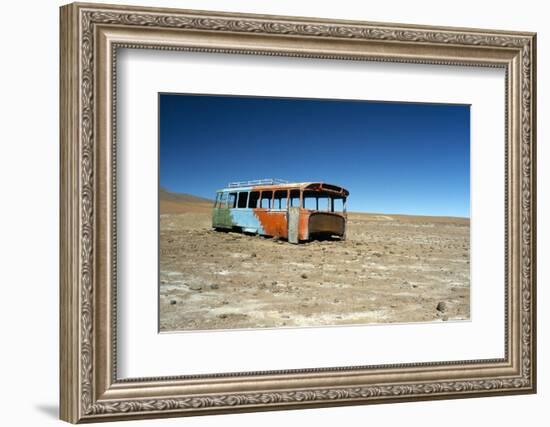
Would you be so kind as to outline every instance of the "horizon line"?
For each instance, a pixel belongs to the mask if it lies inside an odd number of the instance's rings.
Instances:
[[[427,214],[423,213],[417,214],[405,213],[401,213],[373,211],[362,211],[348,210],[347,213],[352,214],[356,213],[359,214],[382,215],[401,216],[431,217],[446,218],[466,219],[470,220],[472,218],[469,216],[464,216],[444,214]],[[216,200],[207,198],[203,196],[196,195],[191,193],[184,193],[178,192],[171,190],[164,186],[159,185],[157,189],[162,190],[173,194],[186,195],[214,202]],[[158,201],[160,202],[160,197],[158,197]]]

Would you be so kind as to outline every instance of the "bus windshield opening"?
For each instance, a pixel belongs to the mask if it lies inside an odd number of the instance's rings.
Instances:
[[[304,191],[303,196],[303,208],[310,210],[325,212],[345,212],[345,197],[339,196],[335,196],[329,193],[325,193],[316,191]]]

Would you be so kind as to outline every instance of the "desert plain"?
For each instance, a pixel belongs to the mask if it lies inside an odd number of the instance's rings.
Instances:
[[[385,323],[401,323],[468,320],[470,315],[470,220],[465,218],[395,215],[349,212],[346,240],[313,241],[294,245],[282,240],[229,232],[214,231],[211,227],[212,202],[193,196],[160,191],[160,267],[159,302],[160,332],[199,330],[296,327]]]

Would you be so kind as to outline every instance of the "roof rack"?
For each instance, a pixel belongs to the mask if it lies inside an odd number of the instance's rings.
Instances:
[[[281,179],[275,179],[271,178],[273,179],[262,179],[243,181],[230,182],[228,185],[229,188],[243,187],[245,186],[266,185],[272,185],[285,184],[289,183],[289,181]]]

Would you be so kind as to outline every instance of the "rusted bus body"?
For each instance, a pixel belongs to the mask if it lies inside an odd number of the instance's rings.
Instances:
[[[213,211],[212,224],[215,229],[224,230],[238,230],[244,232],[287,239],[291,244],[309,240],[319,237],[337,236],[344,240],[346,233],[347,218],[346,209],[346,202],[349,192],[342,187],[320,182],[309,182],[305,183],[274,183],[254,185],[246,185],[239,183],[230,186],[218,191]]]

